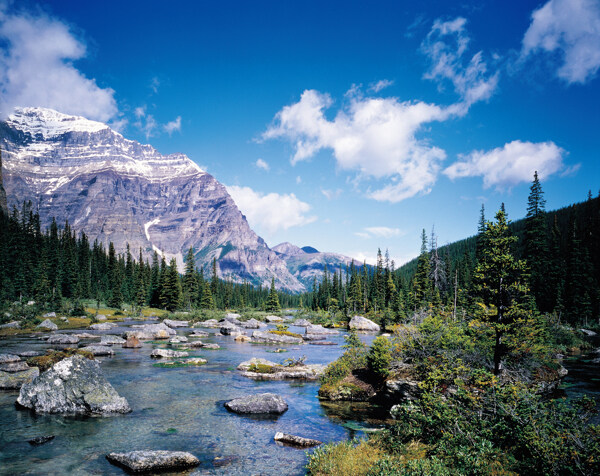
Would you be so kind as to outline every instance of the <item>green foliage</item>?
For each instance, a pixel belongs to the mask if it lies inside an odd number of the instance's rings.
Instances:
[[[283,336],[287,336],[297,338],[302,338],[302,335],[285,330],[284,331],[276,330],[270,330],[269,333],[270,333]]]
[[[271,374],[276,373],[277,369],[276,367],[269,365],[258,363],[254,363],[249,366],[248,371],[251,372],[265,374]]]
[[[366,359],[368,369],[379,378],[383,380],[389,375],[389,368],[392,356],[391,355],[391,348],[392,346],[389,340],[383,336],[377,336],[374,340],[367,354]]]
[[[28,358],[27,363],[29,366],[38,367],[42,373],[52,367],[55,364],[66,358],[76,355],[81,355],[90,360],[94,360],[94,356],[91,352],[72,348],[67,348],[62,351],[49,351],[46,355]]]
[[[279,313],[281,312],[281,307],[279,302],[278,295],[275,288],[275,281],[272,277],[271,287],[269,295],[264,309],[268,312]]]

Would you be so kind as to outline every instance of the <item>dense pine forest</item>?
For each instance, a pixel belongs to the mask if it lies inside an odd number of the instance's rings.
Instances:
[[[417,318],[432,310],[458,316],[471,315],[478,305],[480,294],[477,290],[476,268],[485,245],[484,234],[491,223],[482,204],[477,235],[448,245],[438,247],[438,238],[433,230],[429,233],[422,231],[420,256],[397,269],[387,253],[378,252],[377,265],[358,268],[352,264],[348,269],[326,270],[320,284],[315,280],[312,291],[303,296],[303,302],[314,310],[323,309],[335,313],[340,311],[346,315],[357,313],[368,313],[384,323],[398,323]],[[554,313],[560,321],[576,324],[588,325],[599,320],[600,312],[600,197],[593,198],[590,191],[586,201],[546,213],[544,194],[536,172],[530,189],[526,218],[508,224],[508,230],[516,239],[510,249],[516,259],[524,261],[531,306],[543,313]],[[501,209],[508,215],[502,203]]]
[[[43,310],[60,311],[67,305],[73,313],[82,312],[81,300],[93,300],[117,309],[126,303],[138,308],[149,306],[171,311],[196,309],[259,308],[276,312],[283,306],[296,306],[300,297],[274,291],[273,282],[270,288],[218,279],[215,260],[210,271],[196,268],[192,250],[187,254],[185,274],[181,275],[173,258],[169,263],[155,252],[150,261],[144,260],[140,249],[135,258],[130,250],[123,254],[117,254],[112,243],[106,248],[99,242],[90,243],[85,233],[77,234],[67,221],[61,228],[54,220],[48,230],[41,231],[39,215],[34,212],[30,203],[25,203],[20,212],[15,208],[9,216],[0,209],[0,301],[5,307],[16,301],[23,303],[35,300],[36,307],[30,306],[31,312]]]

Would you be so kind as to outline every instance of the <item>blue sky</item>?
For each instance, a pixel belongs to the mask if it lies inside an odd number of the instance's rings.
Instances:
[[[585,199],[588,189],[598,195],[600,172],[598,157],[600,137],[600,0],[420,2],[172,1],[87,2],[59,0],[43,2],[0,2],[0,113],[7,114],[13,106],[46,106],[110,123],[127,137],[154,145],[162,153],[183,152],[227,186],[252,226],[271,246],[284,241],[371,259],[381,247],[402,263],[418,254],[421,228],[435,228],[441,244],[474,234],[482,202],[490,218],[504,201],[510,218],[523,218],[533,169],[539,170],[549,210]]]

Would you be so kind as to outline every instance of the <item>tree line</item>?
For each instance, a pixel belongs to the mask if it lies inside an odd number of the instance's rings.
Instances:
[[[419,317],[430,311],[444,311],[456,318],[474,314],[481,302],[482,294],[479,283],[484,254],[490,250],[486,235],[495,222],[486,220],[485,209],[482,204],[476,236],[452,244],[438,247],[438,238],[433,230],[429,236],[423,228],[421,236],[421,251],[419,257],[396,270],[387,250],[384,256],[378,249],[376,266],[356,266],[354,261],[348,266],[334,270],[325,269],[321,281],[314,280],[311,291],[302,295],[302,303],[315,310],[322,309],[348,316],[355,313],[371,313],[384,322],[402,322]],[[512,236],[507,252],[517,261],[522,261],[529,304],[539,312],[553,314],[563,322],[586,325],[600,318],[600,197],[593,198],[589,191],[587,201],[552,212],[546,212],[544,194],[536,171],[530,188],[526,218],[513,223],[508,220],[504,204],[500,207],[508,236]]]
[[[255,286],[248,282],[236,283],[218,278],[216,260],[213,260],[211,270],[196,267],[193,248],[188,251],[185,262],[185,272],[180,275],[175,258],[168,262],[155,251],[151,260],[145,260],[141,249],[134,256],[128,245],[126,253],[117,253],[112,242],[106,247],[98,240],[91,243],[84,232],[77,234],[67,220],[61,228],[54,219],[47,230],[42,231],[39,216],[33,209],[31,202],[25,202],[19,212],[15,207],[9,215],[0,209],[0,304],[6,305],[16,301],[25,302],[32,300],[45,309],[59,311],[66,300],[75,302],[86,299],[104,303],[111,307],[120,308],[124,303],[138,307],[150,306],[170,310],[256,308],[277,312],[283,307],[296,307],[300,297],[276,291],[273,279],[270,286]]]

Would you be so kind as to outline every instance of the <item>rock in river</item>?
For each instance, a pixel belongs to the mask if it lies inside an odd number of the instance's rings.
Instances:
[[[173,328],[182,327],[188,327],[189,321],[164,319],[163,322],[166,326]]]
[[[297,338],[292,336],[275,334],[267,331],[257,331],[252,332],[252,342],[260,343],[275,344],[299,344],[303,343],[302,338]]]
[[[225,403],[225,407],[232,412],[243,414],[281,414],[288,410],[288,406],[284,399],[278,395],[270,393],[261,393],[237,398]]]
[[[101,338],[100,345],[117,345],[126,343],[126,340],[116,335],[103,335]]]
[[[19,389],[24,384],[31,381],[39,375],[39,370],[37,367],[33,367],[23,371],[17,372],[8,372],[0,371],[0,389]]]
[[[0,354],[0,363],[4,363],[17,362],[21,360],[22,359],[18,356],[13,354]]]
[[[82,348],[81,350],[87,351],[92,353],[95,356],[110,356],[114,355],[114,351],[109,347],[104,345],[90,345],[92,346],[87,346]]]
[[[188,354],[185,352],[176,351],[167,349],[154,349],[150,355],[151,358],[175,358],[186,357]]]
[[[380,331],[380,326],[372,321],[362,316],[354,316],[351,320],[349,324],[349,328],[361,331],[365,331],[376,332]]]
[[[95,330],[109,330],[113,327],[116,327],[116,324],[107,322],[103,323],[99,323],[90,325],[89,328]]]
[[[102,415],[114,413],[129,413],[131,409],[125,398],[120,397],[103,375],[98,362],[87,359],[79,355],[64,359],[55,364],[48,370],[29,382],[24,384],[21,388],[17,403],[36,412],[43,413]]]
[[[54,334],[49,337],[47,341],[48,344],[76,344],[81,340],[77,336],[73,335],[63,334]]]
[[[58,330],[58,326],[48,319],[47,319],[37,326],[37,328],[49,330]]]
[[[339,331],[335,329],[331,329],[325,328],[321,325],[310,325],[306,327],[306,335],[334,335],[339,334]]]
[[[134,451],[126,453],[111,453],[106,456],[107,460],[113,464],[123,467],[131,472],[138,473],[172,471],[198,466],[200,462],[195,456],[187,452],[156,450],[154,451]]]
[[[12,362],[0,364],[0,369],[1,371],[13,373],[28,370],[29,368],[28,364],[24,361],[20,361],[16,362]]]
[[[274,437],[274,440],[282,443],[294,446],[308,448],[306,447],[311,447],[321,445],[323,442],[316,440],[283,433],[281,432],[277,432]]]
[[[126,342],[123,344],[123,348],[138,348],[143,346],[136,335],[129,335],[127,338]]]

